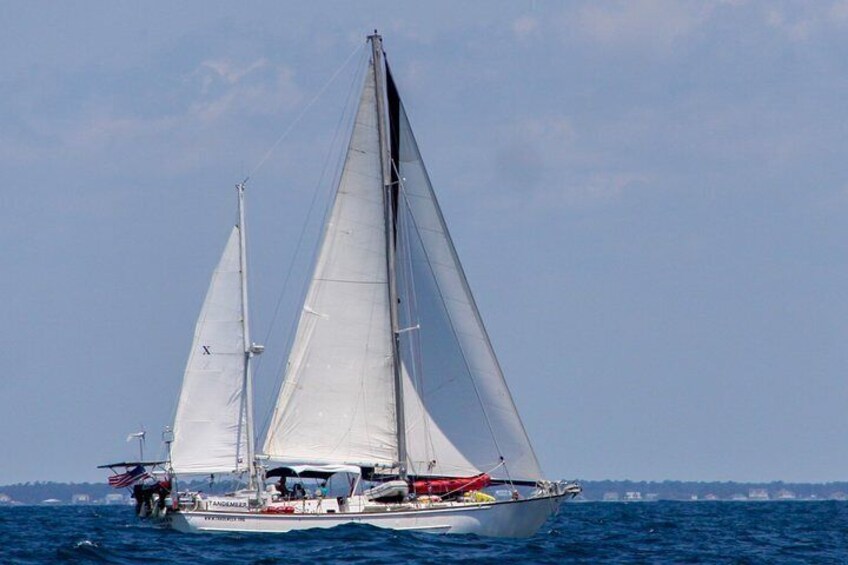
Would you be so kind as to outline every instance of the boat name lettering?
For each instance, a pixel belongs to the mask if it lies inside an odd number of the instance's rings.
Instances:
[[[247,508],[248,506],[247,501],[227,500],[209,500],[207,504],[210,507],[240,508]]]

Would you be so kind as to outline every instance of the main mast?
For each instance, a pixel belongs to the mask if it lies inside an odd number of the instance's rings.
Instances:
[[[407,456],[403,392],[399,351],[398,299],[397,291],[395,250],[396,246],[396,234],[395,223],[396,207],[393,201],[392,168],[389,134],[386,122],[387,114],[385,108],[386,79],[381,37],[376,32],[368,38],[371,43],[376,93],[377,116],[382,170],[383,196],[385,223],[386,255],[392,347],[392,361],[394,381],[394,392],[399,473],[402,480],[407,478]]]
[[[255,461],[252,381],[250,367],[250,360],[254,354],[259,354],[264,350],[263,346],[254,344],[250,341],[247,275],[246,235],[244,200],[245,183],[243,182],[236,186],[238,194],[239,234],[240,251],[239,255],[241,284],[241,295],[243,334],[243,344],[245,357],[243,379],[243,407],[245,418],[248,468],[249,476],[248,489],[257,488]]]

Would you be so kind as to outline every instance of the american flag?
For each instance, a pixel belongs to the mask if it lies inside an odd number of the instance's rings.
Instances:
[[[120,488],[127,487],[140,480],[141,480],[151,477],[145,470],[143,466],[139,465],[134,468],[123,473],[111,476],[108,480],[109,485],[115,488]]]

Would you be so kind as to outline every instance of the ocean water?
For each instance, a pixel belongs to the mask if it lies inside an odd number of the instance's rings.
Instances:
[[[156,528],[133,518],[131,507],[0,507],[0,563],[217,563],[408,563],[525,563],[614,562],[631,563],[848,563],[848,502],[662,502],[646,503],[569,503],[534,538],[515,540],[392,532],[360,525],[282,535],[184,534]]]

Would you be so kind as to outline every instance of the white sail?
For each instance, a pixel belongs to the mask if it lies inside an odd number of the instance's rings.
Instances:
[[[366,78],[342,175],[290,354],[286,374],[264,444],[264,452],[275,460],[392,465],[397,460],[390,315],[388,305],[385,225],[380,153],[373,68]]]
[[[239,227],[234,227],[211,281],[195,330],[194,338],[186,369],[173,427],[174,439],[171,448],[171,462],[176,473],[211,473],[241,471],[247,469],[246,423],[243,392],[245,361],[240,256]]]
[[[407,312],[402,324],[415,329],[402,334],[403,346],[414,376],[406,382],[416,389],[414,397],[420,399],[430,424],[426,426],[420,417],[418,426],[407,425],[407,441],[411,472],[418,474],[463,475],[472,470],[491,473],[496,478],[530,480],[542,479],[540,467],[516,409],[466,280],[423,163],[403,106],[399,104],[399,138],[398,175],[401,179],[399,221],[402,227],[399,264],[407,262],[401,310]]]
[[[403,373],[405,424],[408,441],[408,471],[415,476],[449,476],[462,477],[475,475],[483,471],[469,461],[464,456],[446,435],[429,413],[407,368],[404,363]]]

